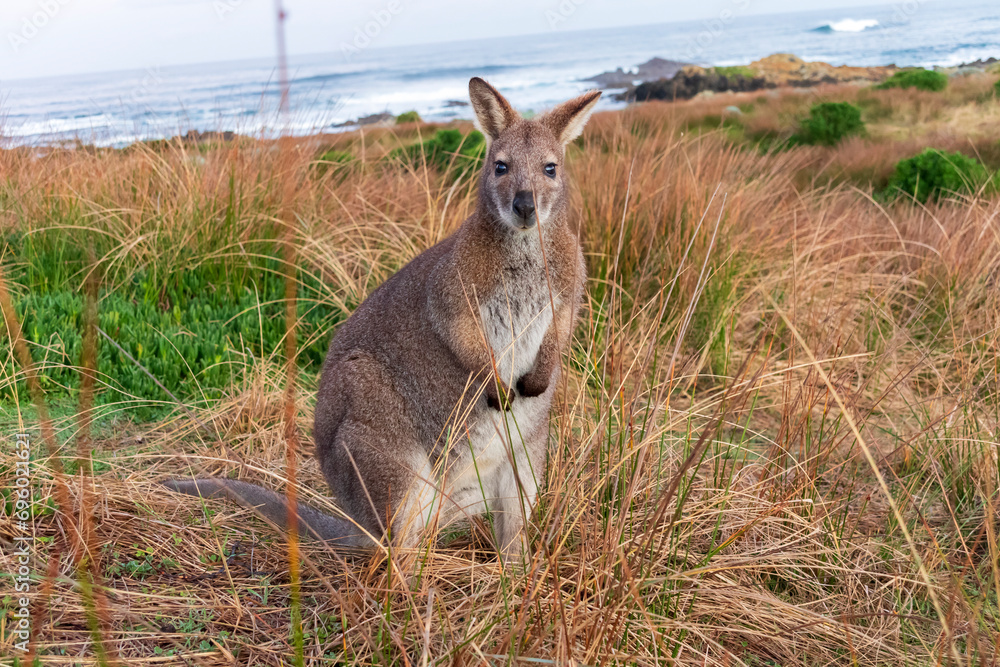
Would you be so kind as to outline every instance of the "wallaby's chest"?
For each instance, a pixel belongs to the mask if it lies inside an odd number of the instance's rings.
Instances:
[[[544,269],[540,262],[524,261],[505,267],[496,288],[480,304],[480,315],[487,341],[492,349],[501,378],[508,384],[512,385],[532,367],[543,339],[552,321],[552,304],[559,305],[558,294],[550,292]]]

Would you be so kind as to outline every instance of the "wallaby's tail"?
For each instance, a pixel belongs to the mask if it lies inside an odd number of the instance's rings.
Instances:
[[[163,481],[164,486],[176,492],[207,498],[227,498],[253,511],[283,530],[287,530],[288,506],[286,497],[268,489],[251,483],[221,478],[200,478],[196,479],[174,479]],[[371,549],[376,546],[374,541],[360,528],[348,520],[322,513],[298,502],[297,509],[300,534],[308,535],[331,544],[335,548],[354,551]]]

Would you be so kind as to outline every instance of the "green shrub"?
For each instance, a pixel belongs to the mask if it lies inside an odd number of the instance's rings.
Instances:
[[[317,159],[315,165],[317,172],[320,176],[324,175],[330,169],[348,165],[356,159],[350,152],[333,149],[329,149],[320,155]]]
[[[994,84],[993,88],[994,92],[997,97],[1000,97],[1000,80],[997,80]]]
[[[877,89],[905,88],[916,88],[920,90],[936,92],[942,91],[947,87],[948,79],[944,74],[926,69],[910,69],[897,72],[884,82],[876,86]]]
[[[862,135],[866,129],[861,117],[861,109],[847,102],[828,102],[815,105],[811,108],[809,117],[801,120],[801,130],[795,137],[795,142],[814,145],[834,146],[846,137]]]
[[[396,124],[400,124],[421,122],[422,120],[417,111],[413,110],[402,113],[396,117]]]
[[[443,171],[450,171],[451,176],[473,173],[480,165],[486,149],[485,137],[475,129],[466,136],[456,129],[442,129],[437,131],[434,137],[421,143],[399,149],[393,152],[393,157],[398,157],[411,164],[418,165],[423,161]]]
[[[319,156],[318,160],[323,162],[340,163],[346,163],[351,161],[355,158],[350,152],[333,149],[329,149]]]
[[[932,148],[928,148],[918,155],[898,162],[885,192],[889,198],[901,195],[912,197],[921,202],[925,202],[951,193],[966,193],[974,191],[991,179],[984,166],[976,160],[958,152],[950,153]]]
[[[758,73],[752,68],[745,66],[723,66],[711,68],[718,74],[727,77],[740,77],[748,79],[752,79],[758,76]]]

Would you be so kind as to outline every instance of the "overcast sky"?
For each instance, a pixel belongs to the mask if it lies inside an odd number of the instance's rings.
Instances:
[[[98,71],[147,68],[272,56],[275,51],[274,0],[0,0],[0,79],[32,77]],[[380,47],[526,34],[544,34],[552,30],[574,30],[715,18],[725,11],[737,10],[740,15],[862,6],[885,6],[885,2],[859,2],[855,0],[704,0],[691,1],[613,0],[284,0],[288,16],[288,47],[291,54],[337,51],[352,43],[366,26],[375,35],[371,47]]]

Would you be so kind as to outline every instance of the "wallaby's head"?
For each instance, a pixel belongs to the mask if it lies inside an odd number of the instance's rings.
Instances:
[[[498,220],[515,230],[530,230],[540,218],[543,223],[554,216],[559,216],[567,205],[568,189],[564,167],[565,146],[580,135],[601,94],[597,91],[591,91],[558,106],[541,116],[528,120],[521,117],[501,94],[483,79],[473,77],[470,81],[470,99],[475,112],[477,125],[487,138],[488,146],[480,188],[480,204]]]

